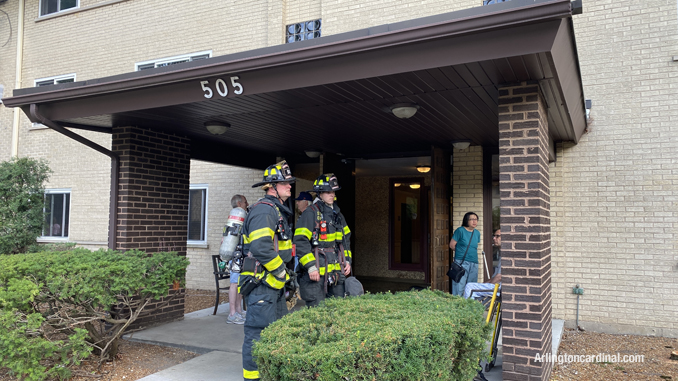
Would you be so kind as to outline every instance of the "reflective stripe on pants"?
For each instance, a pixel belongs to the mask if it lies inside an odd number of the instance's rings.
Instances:
[[[246,321],[244,327],[244,331],[245,337],[242,349],[243,367],[243,376],[246,381],[259,380],[259,374],[255,359],[252,354],[252,349],[254,342],[259,340],[261,332],[265,328],[270,324],[284,316],[288,312],[286,302],[284,295],[284,289],[278,290],[274,290],[262,283],[260,284],[246,297],[247,309]]]

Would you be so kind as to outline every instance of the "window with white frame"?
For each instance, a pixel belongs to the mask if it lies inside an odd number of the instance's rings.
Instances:
[[[43,16],[51,14],[56,13],[70,9],[79,7],[79,0],[40,0],[40,6],[39,15]]]
[[[140,62],[135,64],[135,70],[138,71],[155,68],[168,66],[181,63],[187,62],[191,62],[197,60],[210,58],[212,55],[212,51],[204,51],[195,53],[183,55],[164,58]]]
[[[75,82],[76,76],[75,72],[70,74],[42,78],[34,80],[34,86],[39,87],[53,85],[58,84]]]
[[[45,190],[44,218],[42,236],[44,238],[67,239],[69,235],[70,196],[70,189],[52,189],[50,190]]]
[[[207,216],[207,205],[208,187],[204,184],[196,184],[190,186],[189,195],[188,228],[188,243],[206,243]]]

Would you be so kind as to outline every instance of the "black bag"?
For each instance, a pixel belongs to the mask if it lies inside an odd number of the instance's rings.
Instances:
[[[461,279],[465,274],[465,269],[459,264],[453,261],[450,268],[447,273],[447,275],[454,283],[459,283]],[[464,263],[466,255],[470,246],[473,235],[476,231],[474,230],[469,240],[466,251],[462,260],[462,264]]]
[[[465,269],[460,265],[453,261],[449,270],[448,269],[447,275],[453,282],[458,283],[465,274]]]
[[[352,276],[345,279],[345,296],[357,296],[364,295],[364,289],[362,283],[354,277]]]

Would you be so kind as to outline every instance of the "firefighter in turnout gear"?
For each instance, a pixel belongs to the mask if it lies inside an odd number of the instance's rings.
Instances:
[[[312,192],[316,192],[317,200],[303,212],[297,223],[294,238],[296,252],[299,257],[299,289],[301,297],[309,307],[316,306],[327,297],[345,297],[344,282],[351,271],[352,259],[352,254],[350,250],[350,230],[338,206],[334,203],[335,191],[341,189],[334,174],[322,174],[314,183]]]
[[[270,324],[288,313],[285,296],[286,287],[293,279],[294,275],[286,270],[286,263],[292,259],[292,232],[287,219],[294,214],[284,203],[291,195],[291,184],[296,180],[292,175],[287,163],[283,161],[267,168],[264,173],[263,180],[252,187],[261,187],[266,192],[265,197],[252,205],[243,225],[243,253],[247,253],[244,259],[238,287],[247,305],[247,312],[244,328],[244,342],[242,350],[243,362],[243,374],[245,381],[260,379],[258,368],[252,355],[253,342],[260,340],[260,332]]]

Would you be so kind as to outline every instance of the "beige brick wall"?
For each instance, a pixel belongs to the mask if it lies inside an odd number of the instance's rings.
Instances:
[[[47,189],[64,188],[71,188],[71,201],[69,241],[93,243],[94,247],[107,246],[108,234],[110,183],[110,174],[111,162],[109,157],[48,128],[34,129],[29,129],[28,124],[22,124],[20,131],[19,156],[45,159],[53,172],[45,186]],[[87,131],[77,130],[74,132],[107,148],[111,148],[111,135]]]
[[[565,318],[572,326],[576,311],[576,298],[571,289],[577,283],[586,290],[580,301],[579,324],[597,330],[660,335],[678,337],[678,300],[674,297],[678,292],[678,162],[675,151],[678,147],[678,64],[670,59],[678,53],[678,4],[673,0],[653,0],[644,2],[603,0],[584,4],[584,14],[573,17],[585,94],[593,102],[589,131],[576,146],[568,143],[558,146],[556,163],[551,163],[553,318]]]
[[[464,150],[453,149],[453,167],[451,176],[452,180],[452,210],[451,214],[452,232],[461,226],[464,215],[468,212],[473,212],[477,214],[479,218],[477,231],[481,233],[481,240],[478,249],[478,258],[479,262],[478,273],[478,281],[482,283],[484,274],[484,267],[482,252],[484,250],[483,243],[485,234],[491,234],[491,232],[485,232],[481,227],[484,222],[483,203],[483,151],[481,146],[472,146]]]
[[[18,2],[14,1],[9,1],[0,5],[0,9],[8,14],[0,13],[0,85],[4,86],[4,92],[2,97],[7,97],[11,96],[15,84],[16,48],[16,42],[18,15]],[[0,161],[10,160],[11,154],[12,127],[14,110],[0,105],[0,138]]]
[[[191,184],[206,184],[208,189],[207,248],[188,247],[187,254],[190,264],[187,270],[187,288],[194,289],[213,290],[215,286],[211,256],[218,254],[224,225],[232,208],[230,202],[232,197],[236,194],[241,194],[245,196],[250,204],[254,204],[258,199],[264,196],[264,192],[259,188],[252,188],[251,185],[262,180],[263,170],[256,170],[245,168],[218,164],[195,160],[191,160],[191,167],[190,180]]]

